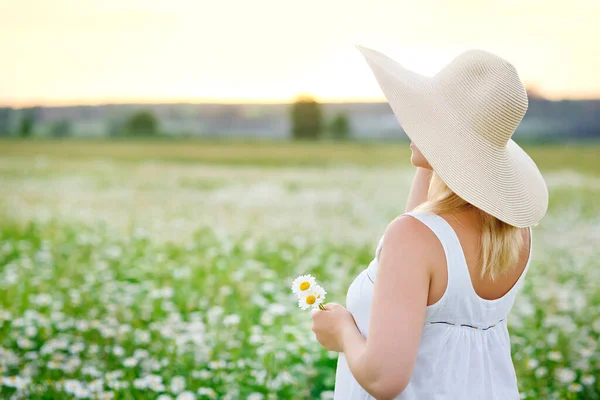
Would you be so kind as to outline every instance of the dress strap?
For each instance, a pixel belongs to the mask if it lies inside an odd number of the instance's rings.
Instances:
[[[448,277],[447,292],[458,291],[470,290],[472,286],[466,259],[459,240],[454,230],[451,226],[445,219],[434,213],[425,211],[417,211],[415,212],[407,212],[401,215],[409,215],[417,219],[424,224],[436,235],[442,246],[445,254]]]
[[[447,292],[455,290],[467,290],[472,287],[466,261],[459,241],[452,227],[441,217],[434,213],[423,211],[418,211],[414,212],[406,212],[400,215],[409,215],[417,219],[428,227],[436,236],[442,245],[446,259],[448,277]],[[382,235],[376,248],[374,261],[368,266],[368,276],[373,282],[376,278],[380,253],[383,243],[384,235]]]

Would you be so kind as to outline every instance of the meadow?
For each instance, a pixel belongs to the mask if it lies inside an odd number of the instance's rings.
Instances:
[[[322,350],[310,328],[310,314],[299,309],[289,287],[295,275],[312,273],[328,291],[327,300],[344,303],[348,284],[372,260],[377,242],[390,220],[403,212],[413,174],[407,143],[315,143],[208,141],[3,140],[0,145],[0,398],[55,399],[331,399],[337,354]],[[509,318],[513,356],[522,399],[600,399],[600,143],[579,145],[525,146],[544,174],[550,190],[549,214],[533,230],[533,259],[525,284]]]

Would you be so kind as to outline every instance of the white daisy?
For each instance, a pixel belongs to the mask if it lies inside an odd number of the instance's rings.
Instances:
[[[586,385],[592,385],[595,381],[595,377],[591,375],[586,375],[582,377],[581,382]]]
[[[309,290],[316,285],[316,280],[312,275],[308,274],[309,275],[302,275],[298,277],[293,281],[292,288],[293,293],[297,295],[301,295],[305,292]]]
[[[183,391],[185,392],[181,392],[177,397],[176,400],[194,400],[196,399],[196,395],[193,392],[189,391]]]
[[[186,381],[184,377],[180,376],[176,376],[172,378],[171,383],[171,391],[173,394],[177,394],[181,392],[185,389],[186,383]]]
[[[137,365],[138,361],[136,358],[130,357],[128,358],[127,358],[123,361],[123,365],[130,368],[134,367]]]
[[[299,298],[298,304],[301,309],[306,310],[310,308],[317,308],[324,300],[327,293],[320,285],[315,285],[310,289],[302,292]]]
[[[71,379],[64,381],[64,385],[63,389],[66,393],[71,394],[75,394],[80,388],[81,385],[79,381]]]

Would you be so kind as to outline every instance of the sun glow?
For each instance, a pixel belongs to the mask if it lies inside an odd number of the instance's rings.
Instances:
[[[461,51],[479,47],[495,52],[514,63],[525,83],[549,98],[590,98],[600,96],[600,53],[592,50],[593,38],[600,36],[600,25],[593,20],[600,12],[600,3],[592,0],[550,4],[536,0],[525,3],[503,0],[481,3],[462,1],[447,3],[431,0],[407,3],[378,0],[369,3],[335,0],[324,2],[309,0],[299,3],[259,0],[252,2],[228,0],[220,2],[169,0],[102,0],[41,2],[27,0],[0,3],[0,53],[7,62],[0,84],[0,104],[20,105],[41,104],[84,104],[140,102],[273,102],[290,101],[299,93],[309,93],[322,100],[384,100],[354,43],[384,51],[407,67],[423,74],[432,75]]]

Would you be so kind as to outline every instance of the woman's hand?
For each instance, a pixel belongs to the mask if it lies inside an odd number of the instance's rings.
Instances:
[[[409,212],[419,205],[427,201],[428,197],[429,188],[433,174],[433,171],[429,169],[418,167],[415,173],[407,201],[405,211]]]
[[[326,350],[339,352],[343,352],[343,335],[350,330],[359,331],[353,317],[347,309],[341,305],[336,303],[328,303],[324,306],[326,310],[315,309],[311,312],[313,323],[312,329],[315,334],[317,339]]]

